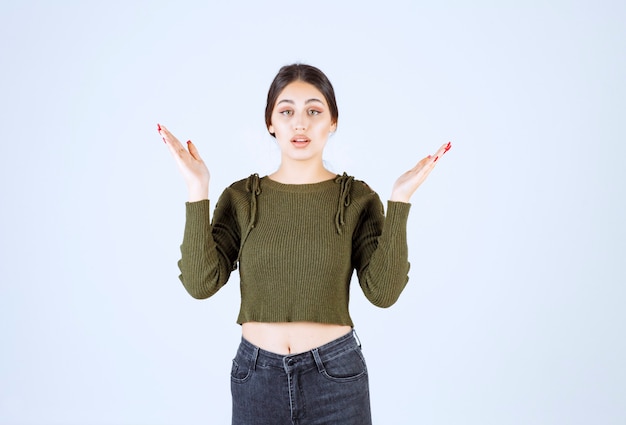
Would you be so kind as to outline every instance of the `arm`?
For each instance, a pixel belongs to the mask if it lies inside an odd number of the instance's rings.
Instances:
[[[225,190],[216,207],[213,226],[210,221],[208,193],[210,174],[197,149],[190,140],[186,147],[163,126],[159,124],[156,128],[172,154],[188,188],[189,201],[186,205],[186,218],[184,235],[181,250],[182,257],[178,264],[181,271],[180,279],[189,293],[195,298],[206,298],[212,295],[227,282],[236,260],[239,243],[239,229],[230,200]]]
[[[231,272],[235,267],[239,249],[240,231],[227,189],[222,195],[216,206],[212,225],[209,221],[210,204],[208,200],[186,203],[186,220],[183,241],[181,248],[181,258],[178,264],[181,273],[179,277],[188,293],[195,298],[201,299],[210,297],[218,291],[227,281]]]
[[[353,242],[353,259],[360,285],[366,297],[375,305],[381,307],[388,307],[394,304],[407,284],[409,267],[406,234],[406,226],[410,204],[390,201],[388,205],[387,216],[383,214],[383,206],[377,194],[372,194],[363,208],[360,221],[355,231]]]
[[[416,166],[402,175],[395,183],[392,191],[392,195],[388,204],[387,217],[383,215],[382,204],[377,197],[370,199],[363,211],[359,225],[356,230],[353,245],[353,263],[356,269],[360,284],[367,298],[374,304],[381,307],[388,307],[395,303],[408,281],[408,273],[409,269],[406,227],[410,206],[409,201],[412,195],[425,180],[433,169],[438,160],[452,147],[450,142],[440,147],[434,156],[430,155],[418,162]]]

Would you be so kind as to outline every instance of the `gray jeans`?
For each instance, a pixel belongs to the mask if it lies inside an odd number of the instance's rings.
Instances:
[[[260,349],[243,338],[232,365],[231,386],[233,408],[232,425],[320,425],[324,424],[361,425],[371,424],[368,378],[367,370],[357,335],[352,331],[344,336],[305,353],[284,356]]]

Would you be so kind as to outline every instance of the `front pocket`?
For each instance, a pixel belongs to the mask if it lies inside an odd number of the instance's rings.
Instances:
[[[245,363],[240,364],[237,360],[241,361],[242,359],[237,358],[232,361],[231,375],[231,379],[233,382],[242,383],[246,381],[250,377],[251,373],[251,369],[249,365],[244,364]]]
[[[347,351],[336,357],[324,362],[324,369],[321,373],[328,379],[338,382],[344,382],[356,380],[367,375],[367,369],[365,361],[359,348],[354,348]]]

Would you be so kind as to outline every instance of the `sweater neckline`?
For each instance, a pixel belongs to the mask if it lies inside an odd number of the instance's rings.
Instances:
[[[266,175],[260,179],[262,187],[272,190],[276,190],[285,192],[300,193],[316,192],[329,189],[337,184],[336,179],[342,176],[338,175],[330,179],[315,183],[297,184],[291,184],[281,183],[271,179],[270,177]]]

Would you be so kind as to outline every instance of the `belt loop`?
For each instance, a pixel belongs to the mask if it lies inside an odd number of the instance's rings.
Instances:
[[[313,348],[315,349],[311,350],[319,372],[321,373],[325,372],[325,369],[323,363],[320,358],[319,353],[317,348]]]
[[[255,347],[254,351],[252,355],[252,364],[251,366],[253,370],[256,370],[256,366],[258,358],[259,352],[259,347]]]
[[[353,328],[353,337],[355,338],[356,342],[360,349],[362,347],[361,344],[361,342],[355,330]]]

